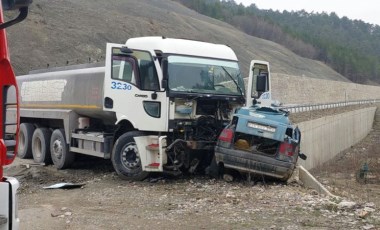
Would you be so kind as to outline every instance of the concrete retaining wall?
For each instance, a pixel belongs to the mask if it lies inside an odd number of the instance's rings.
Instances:
[[[337,102],[355,100],[380,99],[380,87],[343,82],[296,76],[292,76],[283,74],[273,73],[272,76],[272,98],[286,104],[301,104],[324,103]]]
[[[301,149],[308,157],[306,161],[300,159],[298,162],[307,169],[313,168],[333,158],[339,153],[357,143],[365,137],[370,131],[372,127],[376,110],[376,107],[371,107],[369,108],[362,109],[331,116],[329,116],[314,120],[304,122],[297,124],[302,133]]]

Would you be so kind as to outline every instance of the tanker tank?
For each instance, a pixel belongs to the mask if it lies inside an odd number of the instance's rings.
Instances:
[[[103,111],[103,98],[105,67],[90,67],[88,65],[80,65],[69,67],[56,68],[49,71],[34,71],[30,74],[17,77],[20,97],[20,110],[26,109],[71,110],[82,116],[100,119],[105,123],[110,124],[114,124],[116,120],[114,112]]]

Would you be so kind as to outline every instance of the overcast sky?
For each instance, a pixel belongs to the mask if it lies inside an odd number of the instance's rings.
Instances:
[[[351,19],[360,19],[368,23],[380,25],[380,1],[378,0],[312,0],[234,0],[238,3],[242,3],[247,6],[253,3],[260,9],[287,10],[287,11],[304,9],[308,12],[334,12],[340,17],[346,16]]]

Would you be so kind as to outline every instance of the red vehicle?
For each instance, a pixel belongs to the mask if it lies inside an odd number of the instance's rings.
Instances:
[[[19,223],[16,207],[16,192],[19,185],[18,181],[14,178],[4,177],[3,172],[3,167],[12,163],[16,155],[17,146],[18,140],[19,122],[18,93],[16,79],[10,62],[5,28],[13,25],[25,19],[28,13],[28,6],[33,0],[2,0],[0,7],[0,111],[0,181],[0,230],[18,229]],[[3,10],[20,10],[19,14],[15,19],[5,22],[3,18]],[[9,113],[10,110],[14,110],[16,108],[17,112],[15,117],[14,113]]]

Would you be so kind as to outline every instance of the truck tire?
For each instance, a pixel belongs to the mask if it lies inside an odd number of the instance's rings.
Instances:
[[[64,169],[70,167],[74,161],[75,157],[74,153],[69,151],[69,149],[66,141],[65,138],[64,130],[62,129],[58,129],[54,130],[51,136],[50,142],[50,146],[51,158],[53,162],[53,163],[57,169]]]
[[[141,181],[148,177],[149,173],[142,170],[141,160],[137,146],[135,142],[134,137],[141,135],[141,132],[133,131],[124,134],[118,138],[115,144],[113,149],[111,158],[113,166],[119,177],[126,180]]]
[[[34,162],[39,163],[43,163],[47,164],[51,163],[50,145],[50,141],[52,133],[50,129],[46,128],[37,128],[34,132],[32,139],[32,151]]]
[[[22,123],[20,126],[19,136],[18,151],[18,157],[22,159],[28,159],[32,158],[32,138],[35,128],[33,124],[27,123]]]

